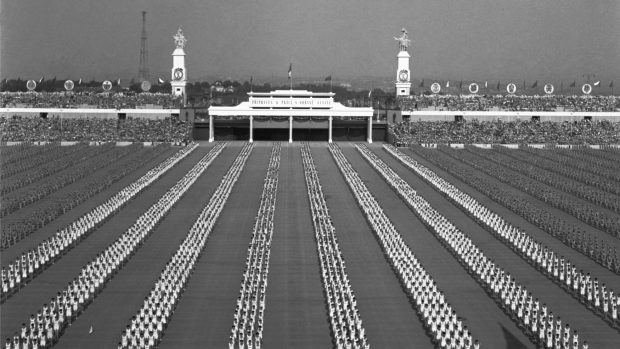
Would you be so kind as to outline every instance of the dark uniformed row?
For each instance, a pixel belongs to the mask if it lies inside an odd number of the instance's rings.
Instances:
[[[538,299],[533,296],[524,285],[518,283],[515,278],[501,268],[479,248],[475,245],[471,239],[431,206],[426,200],[415,192],[408,183],[399,176],[386,164],[364,145],[356,145],[358,149],[369,163],[377,170],[413,211],[430,229],[438,239],[501,306],[506,313],[518,324],[525,334],[529,336],[533,342],[548,348],[568,348],[569,336],[565,336],[562,330],[560,318],[555,319],[550,310],[544,305],[540,307]],[[578,335],[575,331],[573,340],[578,341]],[[570,334],[570,328],[567,324],[565,332]],[[432,178],[438,180],[437,175]],[[557,322],[556,328],[552,325]],[[587,347],[585,340],[583,345]]]
[[[616,237],[620,237],[620,219],[618,215],[610,212],[603,212],[598,206],[579,200],[575,200],[574,196],[564,193],[557,189],[552,188],[529,177],[518,173],[486,158],[479,154],[475,154],[468,151],[462,152],[458,152],[445,148],[440,149],[449,153],[460,160],[498,179],[543,201],[548,204],[558,208],[594,227],[606,232],[612,236]]]
[[[106,284],[124,265],[141,246],[154,230],[156,226],[190,187],[221,152],[225,144],[218,144],[205,156],[182,178],[142,215],[137,220],[132,226],[94,259],[81,269],[80,274],[52,299],[49,307],[46,303],[36,316],[37,321],[29,326],[23,323],[21,331],[13,336],[13,342],[21,343],[22,348],[40,347],[40,338],[51,332],[55,341],[59,337],[67,326],[78,317],[93,300]],[[52,345],[46,341],[46,346]]]
[[[531,156],[526,156],[527,161],[524,164],[523,159],[509,153],[510,150],[500,148],[490,152],[485,149],[481,149],[474,147],[468,147],[467,150],[477,155],[488,159],[518,173],[523,174],[537,181],[551,186],[559,190],[558,195],[564,195],[564,193],[570,193],[586,201],[599,207],[605,208],[616,213],[620,213],[620,197],[611,193],[566,177],[544,169],[537,163],[531,163]]]
[[[247,144],[242,149],[225,176],[221,180],[209,202],[202,211],[186,237],[162,271],[161,275],[147,297],[145,297],[143,305],[125,329],[118,344],[118,348],[151,348],[156,347],[162,338],[165,330],[192,274],[196,263],[202,253],[209,236],[228,198],[248,159],[253,148],[251,144]]]
[[[84,238],[97,229],[99,225],[122,208],[127,202],[160,177],[197,147],[196,142],[185,147],[150,170],[141,177],[121,190],[105,202],[79,218],[68,226],[59,230],[56,234],[40,243],[37,247],[25,252],[12,263],[2,269],[2,288],[1,293],[3,301],[8,297],[16,292],[24,285],[60,258],[69,249],[75,246]]]
[[[334,340],[337,348],[355,348],[366,349],[370,347],[364,329],[361,316],[357,307],[357,301],[346,272],[346,265],[339,246],[335,230],[332,222],[309,146],[305,144],[301,147],[302,160],[315,233],[322,277],[329,313],[329,319]]]
[[[513,191],[503,188],[501,184],[497,184],[492,181],[488,181],[481,177],[477,171],[441,152],[434,151],[430,152],[418,147],[413,147],[413,151],[436,165],[449,172],[487,196],[506,207],[573,249],[580,252],[602,266],[620,275],[620,260],[616,248],[602,240],[598,241],[589,234],[558,216],[541,205],[537,205],[528,198],[526,194],[517,194]]]
[[[274,226],[273,222],[275,211],[278,183],[281,149],[280,143],[275,143],[271,152],[263,189],[254,227],[252,233],[240,288],[240,294],[237,300],[228,344],[230,348],[261,348],[263,338],[263,322],[265,306],[265,299],[268,282],[269,264]]]
[[[471,348],[478,349],[480,346],[477,340],[473,341],[468,329],[452,307],[446,300],[444,294],[438,288],[435,282],[418,260],[403,240],[401,236],[345,157],[339,147],[334,144],[330,144],[329,149],[339,168],[367,219],[389,262],[399,278],[408,295],[415,305],[418,315],[435,345],[442,348]],[[415,191],[409,188],[414,196]]]

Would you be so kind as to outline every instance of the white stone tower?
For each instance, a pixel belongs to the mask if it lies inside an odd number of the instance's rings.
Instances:
[[[185,55],[184,48],[187,44],[187,40],[184,36],[180,27],[175,36],[173,36],[176,48],[172,54],[173,58],[173,66],[171,72],[171,85],[172,89],[171,93],[176,96],[183,96],[183,102],[185,105],[187,98],[186,92],[187,76],[187,72],[185,64]]]
[[[399,41],[398,63],[396,77],[396,96],[410,96],[411,81],[411,77],[409,65],[410,54],[408,52],[408,48],[411,42],[408,38],[406,29],[403,27],[400,37],[394,37],[395,40]]]

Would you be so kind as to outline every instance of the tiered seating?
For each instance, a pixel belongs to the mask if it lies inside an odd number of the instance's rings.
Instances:
[[[14,334],[13,341],[21,343],[22,347],[49,347],[59,338],[66,327],[79,316],[86,307],[90,304],[105,285],[123,266],[142,245],[153,231],[155,227],[221,152],[226,144],[219,143],[206,155],[183,177],[143,214],[138,219],[132,226],[92,261],[82,268],[80,274],[68,284],[66,288],[62,290],[37,312],[36,316],[32,316],[28,325],[24,324],[19,332]]]
[[[457,316],[456,312],[446,300],[444,294],[438,288],[435,282],[411,251],[360,178],[357,173],[346,159],[336,144],[330,144],[329,149],[339,168],[365,215],[388,259],[415,307],[419,317],[436,346],[443,348],[479,348],[478,341],[473,342],[472,337],[462,320]],[[409,187],[410,192],[415,196],[415,191]]]
[[[301,147],[302,160],[315,233],[320,263],[322,279],[328,305],[329,317],[333,335],[337,348],[370,348],[357,306],[357,301],[347,275],[345,262],[341,252],[332,222],[309,146],[306,144]]]
[[[168,323],[191,275],[217,219],[223,208],[253,149],[252,144],[246,144],[241,151],[220,183],[210,200],[190,230],[188,235],[173,256],[166,265],[150,293],[145,299],[143,306],[132,319],[130,324],[126,328],[121,337],[118,348],[151,348],[156,347],[163,336]]]
[[[260,204],[252,234],[252,239],[248,248],[248,254],[241,284],[240,294],[237,300],[231,333],[229,340],[229,348],[261,348],[263,332],[263,320],[265,305],[265,298],[268,282],[269,262],[271,250],[271,244],[274,226],[273,221],[275,210],[278,182],[278,176],[280,163],[281,145],[277,142],[272,149],[263,188]]]
[[[99,225],[122,208],[126,203],[159,178],[181,160],[199,146],[193,142],[165,160],[132,183],[124,188],[105,202],[98,206],[38,245],[36,248],[25,252],[13,262],[2,268],[2,282],[1,297],[2,301],[9,297],[38,274],[61,257],[65,253],[94,231]]]
[[[441,192],[447,195],[449,199],[488,230],[497,238],[512,249],[541,272],[579,300],[613,326],[620,329],[620,319],[618,319],[618,308],[620,308],[620,295],[615,294],[612,290],[607,290],[606,284],[599,285],[598,279],[589,273],[582,271],[577,271],[577,267],[569,260],[536,240],[530,235],[507,222],[503,218],[445,180],[429,169],[407,156],[391,145],[383,145],[387,151]]]
[[[363,156],[384,178],[388,183],[431,230],[444,245],[492,296],[533,341],[550,348],[569,348],[570,336],[570,328],[567,323],[563,332],[561,317],[555,318],[552,312],[544,303],[541,308],[538,300],[523,285],[518,283],[510,274],[499,267],[476,246],[471,239],[458,229],[446,218],[430,206],[428,202],[414,191],[410,185],[406,182],[364,145],[357,144],[357,148]],[[577,334],[575,330],[573,341]]]

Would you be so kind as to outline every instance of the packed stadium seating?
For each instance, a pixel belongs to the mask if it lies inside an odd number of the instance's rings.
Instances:
[[[592,112],[615,111],[620,109],[620,97],[614,96],[578,96],[556,95],[547,96],[485,95],[416,95],[398,99],[398,103],[402,110],[435,110],[458,111],[587,111]]]
[[[543,144],[547,143],[564,144],[620,144],[620,122],[599,121],[559,122],[517,121],[509,122],[495,121],[491,122],[474,120],[465,122],[429,121],[403,122],[390,125],[388,132],[393,138],[393,143],[404,146],[414,144],[446,144],[451,143],[474,144]]]
[[[130,109],[140,107],[162,108],[167,109],[180,108],[183,100],[181,96],[176,96],[166,93],[76,93],[54,92],[3,92],[0,94],[1,100],[0,106],[3,108],[20,107],[31,108],[91,108],[114,109]]]
[[[128,117],[127,119],[95,118],[66,118],[52,117],[48,118],[15,116],[10,118],[0,117],[0,129],[3,142],[32,142],[36,141],[47,142],[69,141],[88,142],[92,141],[99,142],[116,142],[120,141],[137,142],[161,142],[186,143],[190,140],[192,127],[191,123],[174,118],[157,119]]]

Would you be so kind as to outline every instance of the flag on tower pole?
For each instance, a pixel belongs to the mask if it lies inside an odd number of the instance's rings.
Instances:
[[[292,91],[292,63],[290,63],[288,73],[288,77],[290,84],[290,88]]]

